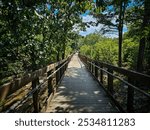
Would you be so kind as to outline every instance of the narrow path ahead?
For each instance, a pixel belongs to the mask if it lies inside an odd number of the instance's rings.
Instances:
[[[84,66],[84,65],[79,59],[77,54],[75,54],[72,58],[70,64],[69,62],[68,68],[62,81],[58,88],[56,93],[50,105],[47,110],[47,112],[55,112],[53,113],[62,112],[91,112],[95,113],[108,112],[118,112],[116,108],[112,106],[111,101],[107,96],[107,95],[105,92],[93,78],[89,72],[88,72]]]

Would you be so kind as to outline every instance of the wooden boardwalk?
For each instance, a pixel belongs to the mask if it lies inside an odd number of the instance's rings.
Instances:
[[[79,113],[78,112],[84,113],[82,112],[97,113],[104,113],[108,112],[109,113],[113,112],[114,113],[119,111],[114,106],[101,86],[95,81],[91,75],[86,69],[83,64],[78,57],[78,56],[76,53],[72,58],[68,66],[68,68],[62,81],[58,88],[52,101],[46,112],[58,113],[62,112],[69,113],[75,112]]]

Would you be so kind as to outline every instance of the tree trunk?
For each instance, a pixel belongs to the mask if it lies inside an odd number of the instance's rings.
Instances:
[[[123,18],[122,20],[123,10],[123,3],[124,2],[120,1],[120,6],[119,15],[119,19],[118,32],[119,39],[118,44],[118,48],[119,46],[118,51],[118,66],[121,67],[122,65],[122,38],[123,24],[123,20],[122,22]]]
[[[139,50],[137,62],[137,70],[138,72],[142,72],[144,68],[144,62],[143,64],[144,60],[144,54],[146,43],[146,37],[148,36],[144,36],[142,35],[146,35],[142,33],[141,40],[140,38]],[[150,7],[149,9],[150,5],[150,4],[149,0],[145,0],[144,3],[144,13],[143,22],[141,28],[142,31],[144,31],[145,27],[147,27],[150,23],[150,15],[149,17],[150,13]]]
[[[150,75],[150,37],[149,35],[147,39],[148,42],[147,45],[148,43],[147,48],[147,74]]]
[[[145,43],[145,38],[141,38],[143,39],[140,39],[140,42],[138,55],[137,66],[137,70],[138,72],[142,72],[143,70],[143,65],[144,57]]]
[[[118,45],[118,50],[119,48],[118,53],[118,66],[121,67],[122,65],[122,47],[123,35],[123,31],[124,17],[127,3],[122,1],[120,1],[120,5],[118,6],[120,6],[119,13],[119,18],[118,33],[119,38]]]
[[[121,67],[122,65],[122,29],[120,27],[119,32],[119,43],[118,47],[119,45],[118,56],[118,66]]]

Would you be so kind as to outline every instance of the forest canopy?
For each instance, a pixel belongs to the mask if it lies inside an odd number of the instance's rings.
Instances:
[[[131,68],[136,68],[137,71],[141,72],[145,72],[149,74],[150,62],[150,0],[83,0],[85,1],[77,0],[28,0],[1,0],[0,3],[0,70],[0,82],[5,82],[3,79],[10,77],[18,77],[30,72],[34,71],[51,63],[63,59],[73,52],[74,49],[80,48],[80,52],[95,59],[122,67]],[[111,39],[95,33],[82,38],[77,31],[74,31],[74,27],[77,26],[79,30],[83,30],[90,25],[95,26],[99,24],[103,24],[102,33],[117,30],[118,34],[118,38]],[[96,18],[96,22],[92,22],[86,23],[82,21],[81,14],[84,14],[87,10],[91,13],[88,14]],[[124,34],[123,29],[124,24],[128,27],[128,32]]]

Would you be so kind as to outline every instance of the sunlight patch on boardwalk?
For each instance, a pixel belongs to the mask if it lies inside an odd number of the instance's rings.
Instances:
[[[105,92],[93,78],[90,74],[86,69],[83,64],[78,57],[78,56],[76,53],[72,58],[68,66],[68,68],[62,81],[58,88],[56,93],[50,105],[47,110],[47,112],[55,112],[53,113],[62,112],[94,112],[92,113],[101,112],[118,112],[116,108],[113,105],[112,107],[111,101],[107,96],[107,95]]]

